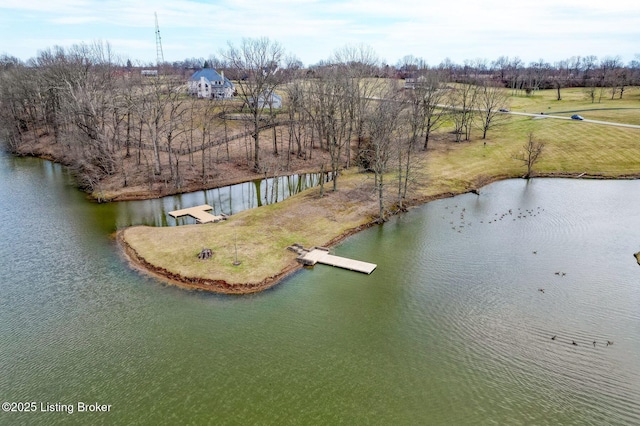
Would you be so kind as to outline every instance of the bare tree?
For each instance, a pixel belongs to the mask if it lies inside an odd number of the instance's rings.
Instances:
[[[348,99],[350,103],[349,107],[351,119],[353,121],[356,140],[356,147],[355,158],[359,156],[364,135],[365,117],[374,98],[379,95],[382,79],[374,78],[379,70],[380,60],[372,47],[364,44],[358,45],[347,45],[335,51],[330,61],[332,64],[340,66],[349,79],[350,94]],[[351,157],[351,144],[349,143],[346,154],[347,167],[350,167]]]
[[[582,69],[582,86],[585,87],[587,95],[593,104],[595,102],[595,97],[597,89],[598,83],[598,78],[596,77],[597,57],[592,55],[590,55],[581,58],[580,68]]]
[[[309,113],[319,134],[322,146],[328,151],[331,158],[331,169],[333,180],[333,190],[336,191],[339,171],[342,165],[343,153],[350,143],[353,130],[353,93],[349,75],[339,66],[324,68],[310,84],[311,103]]]
[[[65,56],[67,63],[72,65],[56,79],[60,97],[60,113],[64,115],[70,125],[65,135],[65,139],[70,140],[74,146],[74,166],[83,186],[95,191],[95,186],[104,176],[114,174],[119,163],[117,158],[116,149],[119,143],[119,124],[124,107],[119,110],[118,90],[113,72],[114,65],[109,45],[97,43],[90,46],[82,44],[72,46]]]
[[[532,176],[533,167],[538,160],[542,152],[544,147],[544,143],[540,141],[535,140],[533,132],[529,134],[528,142],[523,146],[524,151],[520,154],[516,155],[514,158],[520,161],[525,165],[527,169],[527,173],[524,177],[528,179]]]
[[[447,115],[446,103],[448,102],[448,90],[442,83],[440,75],[437,70],[428,70],[417,76],[415,80],[415,87],[407,91],[407,99],[411,105],[410,116],[411,146],[417,146],[418,139],[424,139],[423,149],[427,150],[430,136],[442,123]]]
[[[386,221],[385,198],[385,184],[384,177],[388,170],[388,164],[393,156],[394,150],[398,148],[398,139],[397,131],[400,125],[402,111],[406,104],[398,100],[396,87],[392,84],[388,84],[383,93],[382,99],[375,108],[371,108],[368,112],[366,123],[368,146],[368,156],[370,164],[370,168],[374,173],[375,180],[374,185],[378,198],[379,222]]]
[[[507,70],[509,66],[509,58],[506,56],[501,56],[491,63],[491,70],[495,73],[497,72],[499,77],[498,77],[501,83],[506,84],[507,82]]]
[[[556,100],[558,101],[562,100],[561,89],[566,86],[571,74],[570,71],[570,60],[563,60],[555,63],[556,72],[553,79],[553,83],[556,89],[557,93]]]
[[[289,125],[289,144],[287,157],[287,161],[290,162],[290,156],[293,152],[295,143],[295,153],[298,158],[304,157],[304,153],[302,144],[303,140],[303,135],[307,115],[305,110],[305,106],[309,101],[309,97],[306,92],[303,80],[299,79],[295,79],[286,86],[285,91],[287,95],[287,110]]]
[[[420,126],[425,122],[421,117],[420,108],[414,103],[410,104],[404,103],[406,111],[402,116],[399,127],[399,134],[396,151],[397,151],[397,174],[398,184],[397,203],[400,210],[404,209],[403,202],[406,197],[409,185],[413,178],[416,162],[415,152],[418,148]]]
[[[133,133],[135,130],[135,126],[134,122],[135,120],[136,104],[139,99],[139,88],[141,85],[139,80],[139,76],[130,76],[122,83],[122,101],[124,109],[126,130],[125,131],[125,153],[124,158],[129,158],[131,154],[130,151],[133,138]]]
[[[616,92],[616,71],[621,65],[621,59],[618,55],[614,57],[606,57],[600,62],[600,66],[598,70],[599,74],[598,77],[600,82],[599,86],[600,86],[598,99],[598,103],[601,103],[604,92],[607,86],[612,88],[612,100]]]
[[[483,82],[479,88],[479,92],[477,97],[478,113],[483,133],[482,139],[486,141],[486,136],[489,129],[494,125],[496,120],[499,117],[507,117],[499,111],[506,109],[508,101],[508,97],[505,89],[489,82]]]
[[[173,143],[178,139],[183,145],[186,140],[179,137],[186,132],[185,121],[184,117],[188,111],[183,106],[184,100],[181,95],[181,87],[173,82],[168,86],[165,98],[166,104],[162,130],[166,144],[167,149],[170,174],[170,179],[173,183],[175,188],[180,188],[182,185],[179,166],[180,157],[179,153],[174,153],[174,147]]]
[[[147,135],[152,142],[153,152],[153,174],[157,176],[162,173],[162,165],[160,157],[160,143],[163,124],[165,117],[165,87],[159,79],[154,79],[148,87],[143,96],[144,100],[138,103],[138,114],[147,131]]]
[[[636,54],[634,59],[628,64],[629,71],[631,75],[630,76],[630,84],[636,85],[640,85],[640,54]]]
[[[36,128],[37,124],[37,116],[34,109],[31,105],[36,105],[39,94],[36,85],[32,84],[36,74],[35,70],[27,68],[20,64],[4,68],[0,73],[0,140],[8,143],[8,148],[12,151],[16,151],[25,141],[28,132]]]
[[[551,65],[547,63],[542,59],[538,60],[540,61],[530,63],[526,73],[527,82],[525,87],[527,95],[529,95],[534,91],[539,90],[541,86],[548,78],[551,72]]]
[[[613,78],[614,84],[612,85],[611,98],[613,100],[617,92],[619,92],[619,99],[623,98],[624,91],[629,83],[629,77],[630,73],[629,70],[621,66],[615,70],[614,76]]]
[[[211,139],[211,129],[215,114],[215,110],[213,106],[210,102],[206,102],[201,110],[200,123],[201,151],[201,182],[206,183],[208,179],[207,166],[207,151],[209,151],[209,158],[211,164],[211,148],[207,149],[207,146],[210,145]],[[224,135],[227,154],[227,159],[229,159],[228,140],[226,125],[226,119],[222,118],[225,122],[225,128]]]
[[[603,62],[608,69],[606,77],[605,85],[609,87],[611,91],[611,99],[612,101],[619,90],[621,98],[627,83],[626,80],[627,75],[626,71],[623,67],[622,61],[620,56],[606,58]]]
[[[256,39],[244,38],[238,48],[229,42],[227,50],[221,53],[229,66],[236,71],[238,78],[237,82],[238,94],[245,103],[252,117],[253,127],[254,150],[253,169],[261,172],[259,135],[260,131],[260,119],[269,99],[281,82],[280,76],[278,74],[280,64],[285,55],[284,49],[279,43],[265,37]]]
[[[452,93],[452,117],[454,124],[455,139],[457,143],[462,140],[469,141],[471,137],[471,131],[474,118],[476,113],[477,103],[478,87],[473,84],[461,84],[454,89]]]
[[[513,95],[517,94],[521,87],[520,84],[520,78],[523,68],[523,61],[518,57],[514,57],[509,63],[507,67],[508,73],[509,85],[511,89]]]

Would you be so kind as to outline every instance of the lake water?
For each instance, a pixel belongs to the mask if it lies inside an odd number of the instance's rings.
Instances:
[[[121,212],[125,205],[89,203],[62,168],[49,162],[0,156],[0,402],[37,402],[37,411],[55,404],[71,404],[75,412],[0,413],[0,424],[402,424],[617,425],[640,424],[640,268],[632,254],[640,250],[640,181],[510,180],[493,184],[474,194],[436,201],[353,236],[334,249],[335,253],[379,264],[371,276],[320,266],[298,272],[268,292],[239,297],[192,292],[165,285],[130,270],[119,256],[111,232],[129,221]],[[77,413],[77,402],[112,404],[107,413]],[[155,201],[174,209],[179,197]],[[148,223],[165,223],[154,210]]]
[[[225,214],[230,215],[244,210],[278,202],[292,195],[309,188],[320,184],[320,173],[309,173],[305,174],[267,178],[234,185],[155,199],[110,203],[106,203],[94,208],[101,216],[105,217],[107,226],[114,230],[134,225],[144,224],[154,226],[171,226],[197,223],[195,219],[189,216],[174,218],[166,214],[170,211],[206,204],[212,207],[211,213],[215,215]],[[329,172],[325,175],[325,182],[331,180],[331,176]],[[51,165],[57,171],[59,167]]]

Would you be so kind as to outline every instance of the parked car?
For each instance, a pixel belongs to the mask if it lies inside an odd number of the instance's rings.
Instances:
[[[500,108],[499,111],[500,112],[506,113],[510,111],[509,110],[504,108]]]
[[[571,116],[571,119],[576,120],[583,120],[585,119],[581,116],[577,114],[575,114]]]

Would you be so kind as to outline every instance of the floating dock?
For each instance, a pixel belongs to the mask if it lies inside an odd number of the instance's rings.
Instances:
[[[307,266],[312,266],[319,263],[363,273],[370,274],[376,269],[377,265],[370,263],[338,256],[332,255],[330,254],[328,249],[323,247],[315,247],[309,250],[305,249],[301,245],[294,244],[290,249],[298,253],[299,255],[297,259],[299,262]]]
[[[206,212],[214,209],[208,205],[201,205],[193,207],[174,211],[168,212],[168,214],[177,219],[179,217],[187,215],[195,218],[197,223],[213,223],[221,221],[226,219],[226,215],[218,215],[220,216],[213,215]]]

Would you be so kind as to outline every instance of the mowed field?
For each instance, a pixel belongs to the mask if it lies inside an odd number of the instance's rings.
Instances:
[[[583,88],[561,89],[562,101],[557,101],[557,90],[543,90],[534,92],[532,96],[512,96],[510,110],[519,112],[541,113],[564,116],[570,116],[574,114],[579,114],[588,119],[640,125],[640,87],[626,87],[621,100],[617,91],[614,99],[611,99],[611,89],[605,87],[600,100],[600,89],[596,90],[594,103],[592,101],[587,89]]]
[[[295,254],[285,249],[289,244],[298,243],[308,246],[329,245],[375,219],[377,212],[377,200],[371,175],[352,169],[342,173],[338,182],[338,192],[334,193],[325,188],[326,196],[319,198],[319,188],[314,188],[276,204],[242,212],[221,223],[164,228],[134,227],[120,232],[123,240],[149,264],[181,276],[224,281],[228,283],[253,283],[252,291],[264,288],[259,285],[295,263]],[[573,120],[504,115],[489,132],[486,140],[482,140],[480,129],[473,132],[471,141],[455,143],[449,127],[443,125],[434,136],[428,151],[418,152],[408,199],[409,204],[419,204],[431,199],[470,191],[498,179],[520,177],[526,172],[522,163],[514,158],[521,153],[530,133],[545,144],[540,160],[534,167],[534,176],[575,176],[614,178],[640,176],[640,129],[609,126]],[[540,91],[529,97],[511,97],[509,107],[512,111],[533,112],[540,110],[546,114],[571,115],[575,111],[589,119],[635,124],[640,124],[640,88],[628,88],[622,100],[605,98],[599,103],[592,104],[583,89],[563,89],[563,101],[555,101],[556,91]],[[386,190],[387,204],[391,207],[397,192],[397,179],[391,170],[385,178],[389,185]],[[196,256],[204,247],[211,248],[215,253],[213,259],[202,261]],[[241,265],[233,267],[236,245]]]

